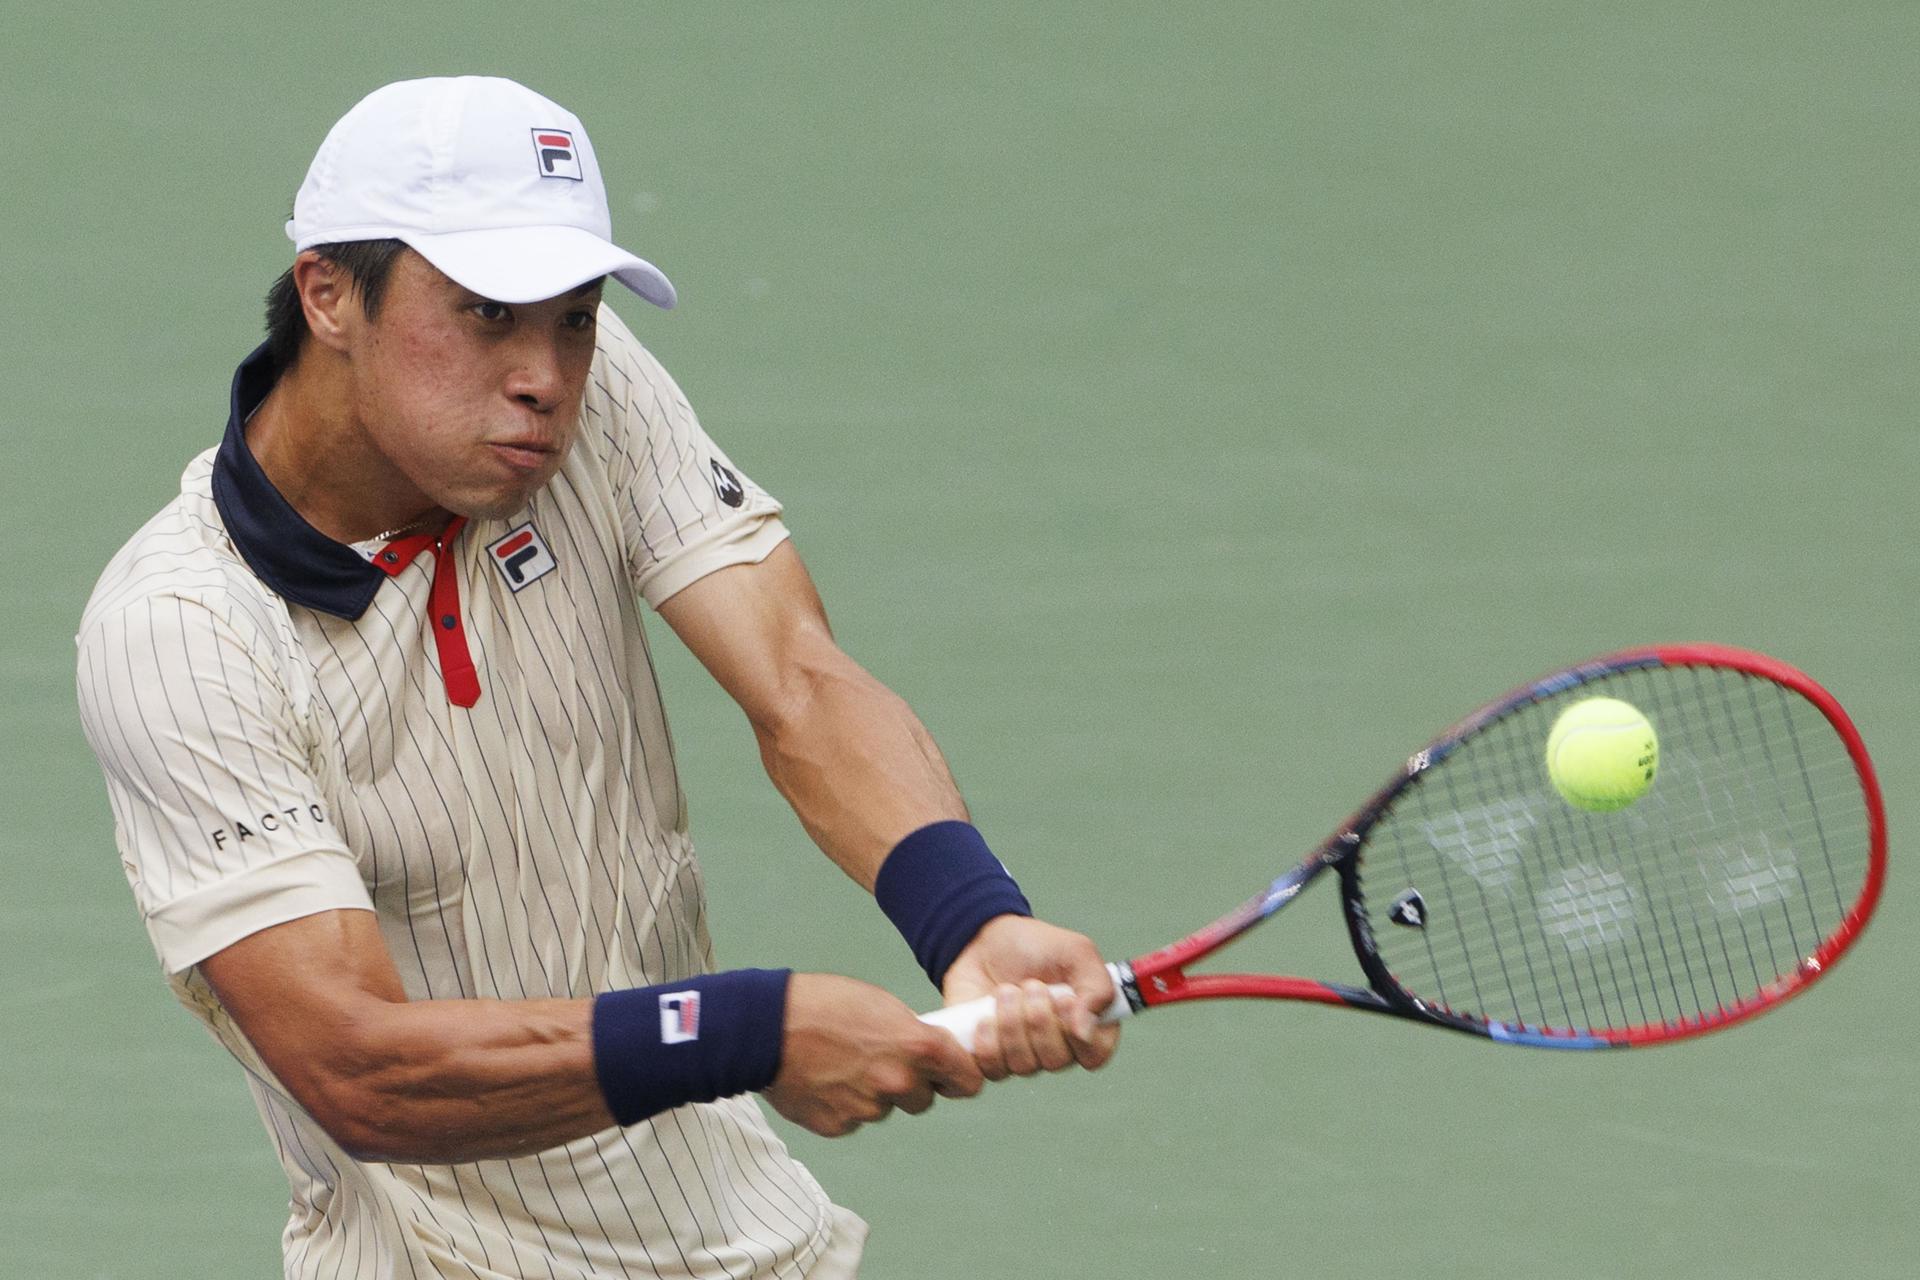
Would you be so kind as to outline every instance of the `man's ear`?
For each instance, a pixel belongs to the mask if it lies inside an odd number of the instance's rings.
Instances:
[[[292,269],[294,283],[310,333],[314,340],[336,351],[346,351],[353,328],[364,321],[364,315],[350,275],[340,265],[308,249],[298,255]]]

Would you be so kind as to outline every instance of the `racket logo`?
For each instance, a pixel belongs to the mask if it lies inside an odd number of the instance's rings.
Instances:
[[[1416,890],[1409,888],[1395,897],[1389,907],[1388,918],[1392,923],[1411,928],[1424,929],[1427,917],[1423,898]]]

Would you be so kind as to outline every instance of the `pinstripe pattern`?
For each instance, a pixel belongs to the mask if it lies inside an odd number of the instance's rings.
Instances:
[[[606,309],[578,442],[559,476],[510,520],[473,522],[451,546],[482,697],[470,710],[449,704],[427,625],[432,553],[400,570],[356,620],[286,603],[239,558],[210,496],[211,450],[187,468],[180,496],[136,534],[104,573],[80,627],[78,682],[84,725],[105,772],[123,864],[174,992],[240,1063],[290,1184],[285,1263],[289,1277],[800,1277],[826,1247],[834,1208],[745,1097],[692,1106],[528,1157],[443,1167],[354,1162],[287,1095],[225,1014],[194,964],[249,932],[323,909],[372,907],[410,997],[578,997],[712,969],[704,894],[639,610],[720,566],[762,559],[785,536],[776,502],[742,476],[738,506],[722,501],[712,465],[732,466],[706,437],[675,383]],[[557,567],[516,594],[485,548],[530,519]]]

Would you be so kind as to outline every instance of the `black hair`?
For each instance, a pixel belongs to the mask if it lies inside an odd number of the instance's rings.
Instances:
[[[406,245],[396,239],[381,239],[312,245],[311,250],[345,270],[351,290],[358,295],[362,311],[369,320],[376,318],[394,262]],[[284,372],[295,364],[309,331],[291,267],[276,279],[266,295],[265,308],[268,347],[274,364]]]

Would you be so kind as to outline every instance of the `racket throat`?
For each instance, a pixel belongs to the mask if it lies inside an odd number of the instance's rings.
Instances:
[[[1132,964],[1124,962],[1109,962],[1106,966],[1114,985],[1116,994],[1111,1004],[1100,1015],[1101,1021],[1111,1023],[1145,1009],[1147,1003],[1142,996]]]

